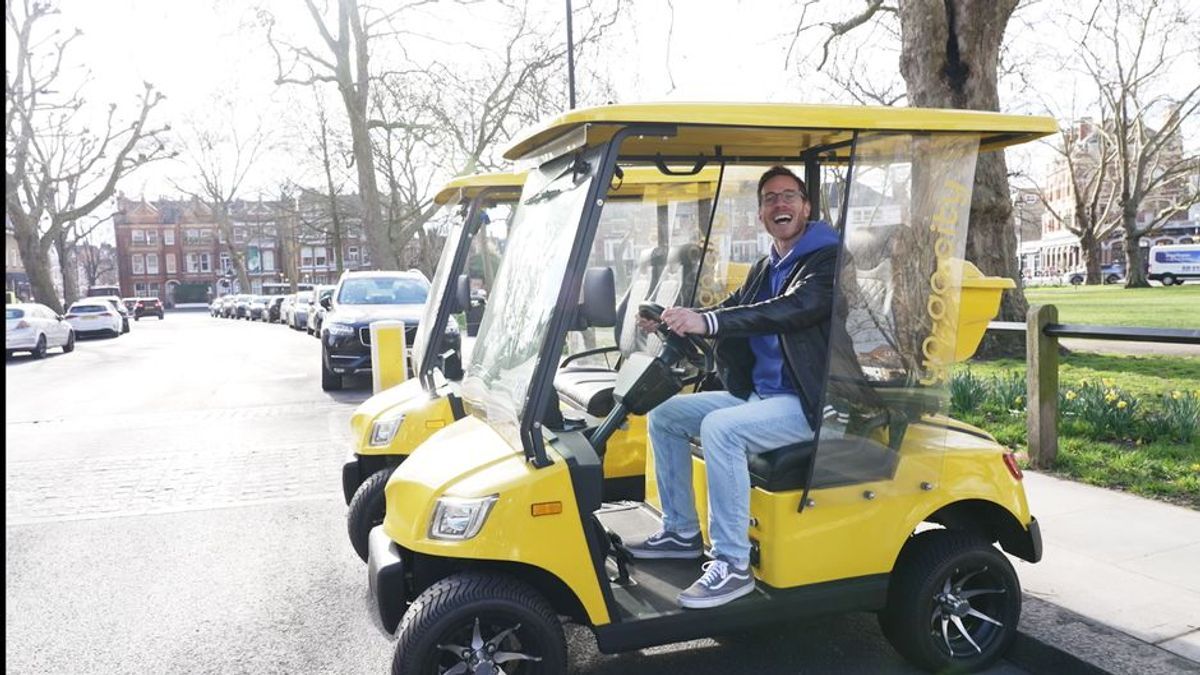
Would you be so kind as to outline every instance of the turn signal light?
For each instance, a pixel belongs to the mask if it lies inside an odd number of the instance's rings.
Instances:
[[[1003,454],[1003,459],[1005,464],[1009,471],[1016,480],[1021,481],[1023,478],[1023,473],[1017,463],[1017,461],[1014,453],[1009,452]]]
[[[531,505],[531,513],[533,517],[561,514],[563,509],[561,501],[554,501],[552,502],[547,502],[535,503]]]

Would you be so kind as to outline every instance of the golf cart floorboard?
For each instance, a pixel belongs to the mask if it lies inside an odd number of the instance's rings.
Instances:
[[[703,558],[689,560],[636,560],[628,565],[630,584],[609,583],[609,589],[618,612],[613,623],[594,627],[599,647],[609,653],[737,631],[790,618],[801,618],[848,611],[873,611],[882,607],[886,599],[888,575],[860,577],[790,589],[776,589],[759,581],[754,593],[717,608],[698,610],[683,609],[678,604],[677,595],[700,577]],[[661,522],[657,511],[643,503],[623,502],[605,505],[596,514],[604,526],[627,542],[637,541],[657,531]],[[618,569],[611,556],[606,563],[609,578],[616,578]]]

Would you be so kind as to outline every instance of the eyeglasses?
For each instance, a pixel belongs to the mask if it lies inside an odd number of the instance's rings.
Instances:
[[[786,203],[793,203],[799,198],[806,198],[804,194],[798,190],[785,190],[781,192],[767,192],[762,194],[762,202],[766,205],[773,205],[781,200]]]

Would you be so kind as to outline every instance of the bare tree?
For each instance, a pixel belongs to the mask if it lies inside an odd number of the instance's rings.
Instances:
[[[64,230],[102,205],[113,195],[118,181],[142,165],[170,155],[159,138],[168,127],[147,127],[148,118],[164,96],[147,83],[139,96],[140,111],[131,123],[118,122],[116,104],[109,105],[106,118],[95,132],[85,119],[88,109],[82,91],[87,82],[73,84],[64,80],[63,65],[71,42],[80,35],[79,30],[62,39],[41,35],[44,26],[59,10],[50,2],[6,0],[6,38],[12,49],[6,75],[6,210],[35,298],[59,312],[63,309],[51,279],[49,253],[56,244],[66,245]]]
[[[831,48],[838,39],[874,21],[898,22],[901,41],[899,65],[906,87],[906,96],[909,106],[998,111],[999,107],[998,80],[1000,52],[1005,30],[1019,0],[979,2],[972,0],[864,0],[858,12],[835,21],[806,23],[807,13],[816,0],[806,1],[792,41],[792,48],[806,35],[819,34],[819,70],[828,62]],[[1011,234],[1012,207],[1009,198],[1008,173],[1003,152],[981,154],[976,166],[966,257],[976,263],[984,273],[1019,279],[1015,239]],[[986,355],[1022,353],[1023,346],[1017,338],[999,338],[989,335],[980,351]],[[1000,318],[1023,321],[1028,307],[1022,293],[1008,293],[1003,296]]]
[[[97,245],[88,240],[80,242],[76,249],[79,270],[83,273],[83,281],[89,289],[106,281],[111,277],[115,277],[117,271],[115,247],[106,242]]]
[[[1200,104],[1200,77],[1196,76],[1195,64],[1200,61],[1200,42],[1193,31],[1197,17],[1191,7],[1175,0],[1123,0],[1096,4],[1079,44],[1082,61],[1100,91],[1101,103],[1108,119],[1103,128],[1114,148],[1114,171],[1127,266],[1126,287],[1148,287],[1140,241],[1200,201],[1200,194],[1189,179],[1200,169],[1200,155],[1185,152],[1180,128],[1195,115]],[[1156,126],[1152,123],[1156,116],[1163,121]]]
[[[192,171],[192,176],[188,185],[174,181],[175,187],[205,205],[210,211],[223,237],[225,246],[242,292],[248,292],[251,287],[245,257],[236,244],[231,212],[247,176],[261,158],[269,139],[260,124],[250,133],[239,131],[236,124],[226,124],[221,132],[197,126],[193,127],[190,136],[181,139],[184,160]]]
[[[1070,121],[1060,128],[1058,142],[1052,146],[1058,155],[1055,165],[1055,174],[1065,180],[1070,198],[1069,210],[1064,211],[1057,207],[1058,200],[1049,197],[1051,190],[1035,181],[1031,181],[1037,198],[1056,222],[1079,238],[1082,257],[1086,271],[1086,284],[1098,284],[1102,282],[1100,259],[1101,245],[1120,224],[1117,213],[1112,167],[1115,154],[1109,134],[1104,131],[1107,121],[1102,119],[1099,125],[1093,124],[1090,119]]]

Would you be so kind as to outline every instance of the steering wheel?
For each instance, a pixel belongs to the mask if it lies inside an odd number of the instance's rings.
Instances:
[[[659,357],[671,364],[684,359],[696,366],[702,365],[706,373],[715,369],[715,354],[709,342],[697,335],[681,335],[670,330],[662,321],[661,316],[664,309],[659,303],[643,302],[638,305],[638,317],[659,323],[656,331],[663,339],[665,343],[663,351]]]

